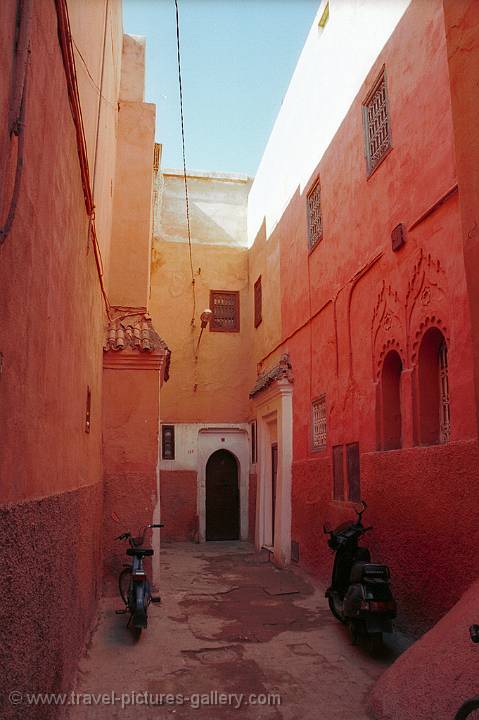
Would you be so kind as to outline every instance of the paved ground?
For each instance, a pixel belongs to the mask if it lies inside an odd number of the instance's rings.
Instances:
[[[81,664],[77,693],[96,694],[91,699],[87,696],[82,702],[99,702],[99,693],[105,693],[102,704],[71,707],[70,720],[181,720],[192,718],[200,720],[362,720],[369,717],[364,706],[368,693],[377,676],[398,656],[400,642],[394,649],[387,647],[375,656],[363,648],[352,647],[346,630],[330,615],[322,588],[315,587],[310,578],[297,568],[278,570],[248,545],[240,543],[209,543],[205,545],[182,544],[162,545],[162,604],[151,606],[149,626],[137,642],[126,628],[126,617],[114,614],[120,603],[112,599],[104,600],[98,625],[87,655]],[[112,705],[112,693],[118,697]]]

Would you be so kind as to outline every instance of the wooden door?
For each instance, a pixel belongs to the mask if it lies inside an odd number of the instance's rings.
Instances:
[[[206,470],[206,539],[210,541],[229,540],[239,540],[240,511],[239,498],[238,467],[235,457],[229,451],[219,450],[212,454],[207,463]]]

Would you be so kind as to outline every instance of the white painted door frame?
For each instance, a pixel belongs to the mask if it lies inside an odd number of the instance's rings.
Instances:
[[[293,421],[292,404],[292,383],[285,378],[277,381],[259,396],[256,402],[256,411],[258,434],[258,486],[256,516],[256,544],[258,550],[271,542],[271,486],[272,469],[271,464],[271,446],[274,441],[278,443],[278,462],[276,488],[275,529],[273,544],[273,560],[279,566],[287,566],[291,560],[291,498],[292,476],[292,425]],[[276,439],[273,429],[276,421]]]

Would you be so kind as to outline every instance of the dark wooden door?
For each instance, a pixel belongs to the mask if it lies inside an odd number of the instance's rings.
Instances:
[[[206,470],[206,539],[211,541],[226,540],[239,540],[240,511],[239,498],[238,468],[235,457],[229,452],[225,450],[219,450],[212,454],[207,463]]]
[[[275,442],[271,447],[271,454],[272,476],[272,506],[271,510],[272,514],[271,516],[272,520],[272,540],[271,542],[274,546],[275,520],[276,494],[277,486],[277,479],[278,457],[278,446]]]

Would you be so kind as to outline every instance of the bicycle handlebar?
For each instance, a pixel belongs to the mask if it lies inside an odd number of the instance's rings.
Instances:
[[[136,539],[132,536],[130,530],[124,533],[115,538],[115,540],[129,540],[130,545],[137,547],[143,545],[144,540],[147,529],[152,528],[160,528],[164,527],[164,523],[158,523],[154,524],[145,525],[141,534]]]

